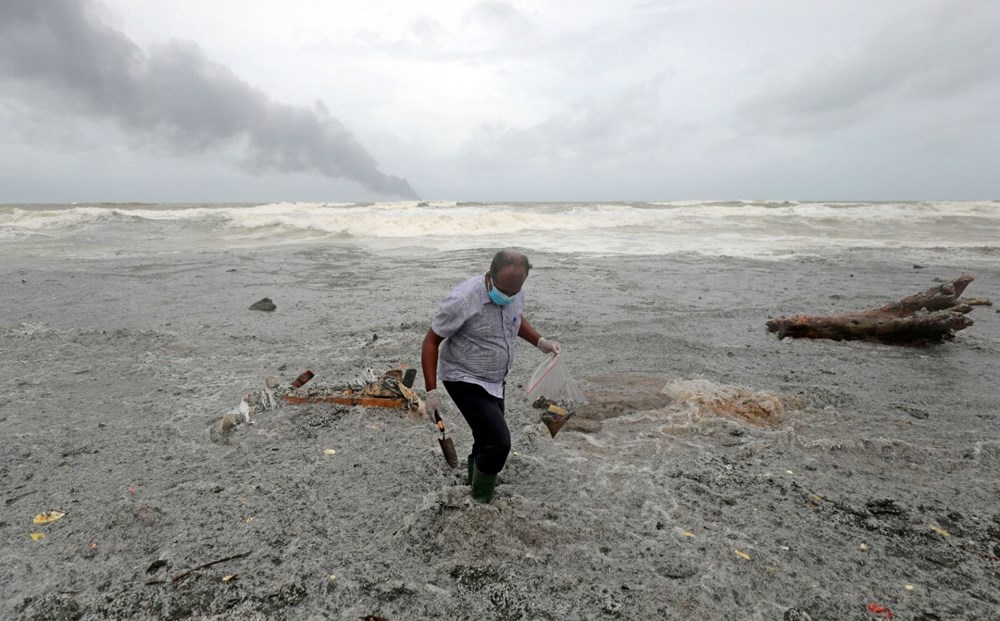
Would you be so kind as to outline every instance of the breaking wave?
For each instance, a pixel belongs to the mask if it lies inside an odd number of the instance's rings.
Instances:
[[[784,257],[849,247],[892,248],[993,248],[1000,237],[1000,202],[818,203],[759,201],[702,201],[606,203],[477,203],[400,201],[381,203],[304,203],[168,205],[113,204],[0,206],[0,242],[36,236],[72,236],[84,232],[89,236],[135,234],[149,239],[174,236],[181,240],[210,239],[231,243],[288,243],[327,240],[381,247],[419,246],[447,250],[519,245],[541,251],[616,254],[660,254],[683,253],[753,257]]]

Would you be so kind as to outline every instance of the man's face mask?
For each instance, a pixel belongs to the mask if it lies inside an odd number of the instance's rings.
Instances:
[[[513,302],[513,298],[508,296],[504,294],[494,287],[490,287],[489,296],[493,302],[499,306],[505,306],[510,304]]]
[[[489,289],[488,294],[491,300],[498,306],[505,306],[511,304],[514,298],[513,296],[509,296],[498,290],[493,284],[492,276],[489,277]]]

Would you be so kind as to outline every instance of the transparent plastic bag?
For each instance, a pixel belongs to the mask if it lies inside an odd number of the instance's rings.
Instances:
[[[537,368],[532,377],[527,390],[527,396],[532,399],[543,397],[560,404],[582,405],[587,403],[587,399],[569,373],[560,354],[547,359]]]

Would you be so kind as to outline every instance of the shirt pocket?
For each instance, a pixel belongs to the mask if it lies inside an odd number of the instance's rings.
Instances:
[[[516,337],[520,326],[520,315],[516,315],[513,319],[509,319],[505,321],[505,326],[508,337]]]

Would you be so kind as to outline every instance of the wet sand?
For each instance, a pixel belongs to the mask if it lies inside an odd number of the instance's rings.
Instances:
[[[66,261],[6,257],[0,267],[0,509],[0,619],[357,619],[371,614],[390,619],[797,619],[830,620],[887,618],[867,606],[884,606],[901,619],[999,619],[1000,611],[1000,397],[1000,316],[992,306],[974,310],[975,324],[944,345],[916,349],[849,343],[778,340],[763,327],[769,317],[802,312],[821,313],[872,308],[968,272],[977,277],[965,295],[1000,300],[1000,269],[922,261],[919,270],[908,253],[853,251],[831,258],[773,262],[689,257],[614,258],[533,254],[527,315],[543,334],[561,341],[568,367],[594,401],[552,440],[522,391],[543,356],[522,342],[506,399],[514,449],[491,505],[472,504],[462,468],[447,468],[431,426],[394,411],[328,406],[283,406],[239,427],[227,446],[211,442],[206,430],[270,373],[288,382],[306,368],[331,385],[351,380],[368,367],[419,366],[419,347],[439,295],[486,264],[488,253],[460,252],[429,256],[302,246],[164,257]],[[730,386],[782,402],[784,408],[766,426],[711,411],[689,395],[709,395]],[[454,408],[445,418],[463,461],[472,439]],[[53,509],[67,514],[55,523],[35,525],[33,516]],[[272,314],[247,310],[265,295],[278,305]],[[171,580],[194,566],[241,554],[237,557]]]

